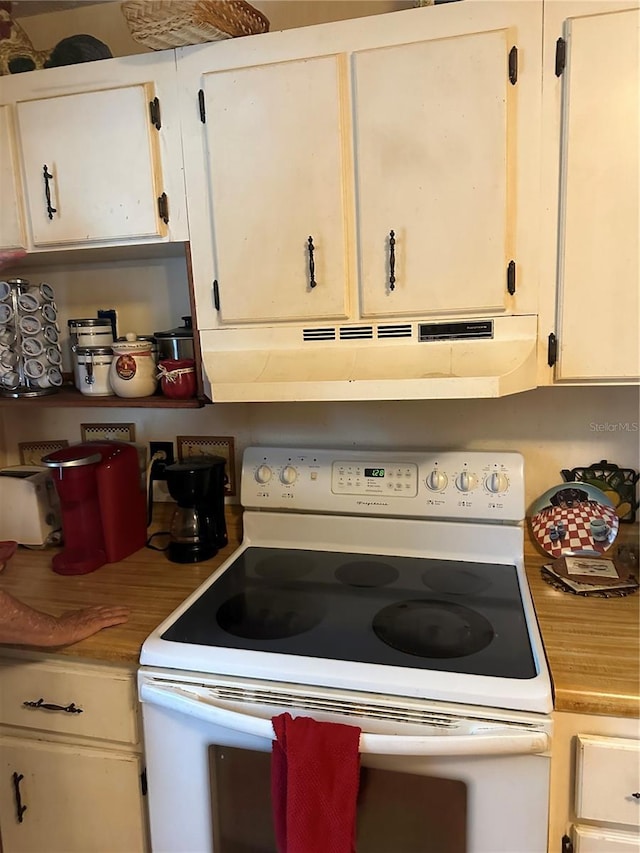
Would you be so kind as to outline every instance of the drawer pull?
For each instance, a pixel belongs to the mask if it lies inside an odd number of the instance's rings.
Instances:
[[[19,823],[23,823],[23,813],[27,810],[27,806],[23,805],[20,790],[20,783],[24,777],[23,774],[19,774],[15,771],[13,774],[13,782],[16,806],[16,815]]]
[[[635,792],[630,795],[635,798],[640,800],[640,792]]]
[[[83,713],[83,709],[76,707],[74,703],[71,703],[67,706],[63,706],[56,704],[46,702],[41,698],[36,701],[24,701],[22,706],[55,711],[63,711],[68,713],[77,714]]]

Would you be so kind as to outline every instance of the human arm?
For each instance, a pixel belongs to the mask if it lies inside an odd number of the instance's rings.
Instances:
[[[129,611],[125,606],[95,606],[69,612],[57,617],[34,609],[16,599],[7,593],[0,591],[0,643],[53,647],[67,645],[80,641],[96,633],[102,629],[123,623],[128,619]]]

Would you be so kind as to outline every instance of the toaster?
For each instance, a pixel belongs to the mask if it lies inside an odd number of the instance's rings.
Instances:
[[[48,469],[36,466],[13,466],[0,468],[0,540],[13,540],[23,545],[41,546],[60,540],[61,517],[58,497],[52,477]]]

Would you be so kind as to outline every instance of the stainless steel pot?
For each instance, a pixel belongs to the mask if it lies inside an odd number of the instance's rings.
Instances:
[[[184,325],[166,331],[154,332],[158,347],[158,361],[165,359],[194,359],[194,346],[192,320],[191,316],[183,316]]]

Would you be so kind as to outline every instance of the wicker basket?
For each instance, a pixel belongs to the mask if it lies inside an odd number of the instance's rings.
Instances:
[[[269,21],[262,13],[243,0],[126,0],[121,7],[133,39],[150,48],[159,50],[265,32],[269,30]]]

